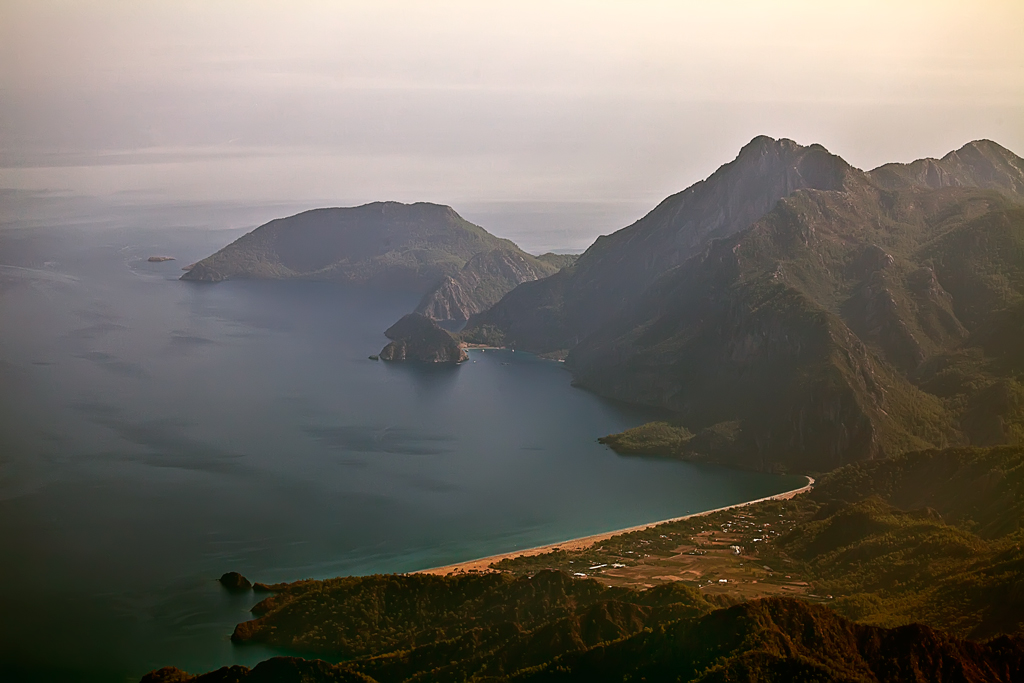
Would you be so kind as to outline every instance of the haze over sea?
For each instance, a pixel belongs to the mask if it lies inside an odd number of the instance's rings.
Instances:
[[[415,306],[417,296],[402,292],[376,293],[326,283],[241,281],[210,285],[179,282],[181,267],[207,255],[267,219],[296,212],[293,206],[143,205],[6,194],[0,245],[0,543],[0,679],[28,670],[58,680],[131,680],[164,664],[202,672],[229,663],[254,663],[268,656],[268,650],[230,645],[233,624],[248,618],[253,596],[229,596],[215,580],[229,570],[266,582],[426,568],[723,506],[794,488],[799,480],[663,460],[620,457],[596,442],[597,437],[643,423],[651,413],[610,403],[573,386],[563,365],[512,351],[475,351],[461,367],[424,367],[368,361],[386,342],[381,331]],[[532,251],[581,249],[593,240],[595,225],[622,226],[641,213],[634,206],[493,206],[468,207],[464,216]],[[148,263],[150,255],[173,255],[175,261]]]

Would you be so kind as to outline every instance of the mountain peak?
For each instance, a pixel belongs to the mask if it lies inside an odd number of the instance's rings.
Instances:
[[[765,180],[768,175],[786,176],[788,186],[780,197],[802,188],[833,190],[843,189],[849,172],[854,169],[847,162],[818,143],[804,146],[788,138],[775,139],[763,134],[754,138],[742,148],[734,161],[720,167],[706,182],[712,182],[732,175],[753,173]]]
[[[989,155],[996,155],[1005,158],[1017,157],[1011,151],[991,140],[983,138],[969,142],[958,149],[950,152],[942,158],[945,160],[957,156],[974,153]]]
[[[761,156],[766,154],[773,150],[778,152],[791,153],[804,148],[801,145],[790,139],[786,138],[782,138],[776,139],[766,135],[758,135],[740,149],[737,159],[747,157],[752,155]]]

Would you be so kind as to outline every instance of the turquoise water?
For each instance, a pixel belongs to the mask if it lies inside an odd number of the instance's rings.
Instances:
[[[622,458],[596,442],[597,437],[642,423],[652,414],[616,405],[573,387],[564,366],[523,353],[476,351],[459,367],[427,368],[368,361],[387,342],[380,332],[415,305],[417,297],[401,293],[378,294],[318,283],[229,282],[211,286],[177,281],[181,266],[220,247],[238,234],[128,220],[116,225],[46,226],[0,234],[0,610],[0,677],[4,680],[134,680],[150,669],[172,664],[194,672],[266,658],[268,650],[232,647],[228,636],[255,600],[222,592],[215,578],[230,569],[265,582],[420,569],[714,508],[794,488],[800,480],[652,459]],[[179,260],[149,264],[147,255],[170,253]]]

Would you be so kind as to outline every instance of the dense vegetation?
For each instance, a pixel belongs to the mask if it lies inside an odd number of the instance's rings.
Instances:
[[[530,661],[565,649],[556,641],[548,640],[536,647],[506,647],[502,661],[479,665],[475,673],[458,668],[456,660],[445,666],[445,657],[461,655],[452,643],[438,643],[423,660],[416,651],[337,664],[291,658],[273,658],[250,670],[244,667],[229,667],[194,678],[175,669],[163,669],[147,676],[144,683],[221,683],[249,681],[356,682],[413,680],[612,681],[634,680],[717,681],[927,681],[948,680],[977,682],[1016,681],[1024,674],[1024,640],[1002,637],[984,645],[956,639],[918,625],[890,630],[852,623],[825,609],[794,600],[767,599],[723,609],[695,618],[684,618],[641,628],[626,636],[604,640],[591,647],[573,649],[540,664],[529,666]],[[389,659],[412,665],[403,669]],[[471,652],[478,652],[478,642],[473,642]]]
[[[757,548],[760,561],[810,581],[813,595],[828,596],[827,604],[844,617],[878,625],[895,627],[917,621],[964,637],[985,638],[1000,634],[1020,634],[1024,625],[1024,534],[1019,527],[1024,507],[1024,448],[1004,446],[991,448],[955,448],[911,453],[847,466],[822,478],[811,493],[786,502],[769,501],[743,508],[742,513],[724,512],[672,523],[616,537],[584,552],[560,552],[501,561],[495,567],[516,574],[619,563],[630,565],[646,554],[650,563],[671,555],[681,546],[701,546],[698,534],[708,528],[739,534],[736,542],[746,548]],[[774,580],[763,573],[758,576],[762,584]]]
[[[1020,523],[1024,502],[1024,448],[1000,447],[988,449],[950,449],[901,455],[889,460],[857,464],[828,475],[810,497],[821,506],[813,519],[799,525],[781,544],[789,556],[803,563],[819,591],[839,596],[834,608],[849,617],[881,624],[898,624],[917,620],[977,639],[1004,633],[1020,633],[1024,622],[1024,555]]]
[[[765,599],[717,611],[698,620],[685,620],[643,632],[629,638],[565,656],[533,671],[525,671],[513,680],[532,681],[691,681],[705,683],[733,681],[790,681],[808,682],[845,681],[1012,681],[1024,674],[1024,641],[1006,638],[983,645],[961,641],[918,625],[889,630],[850,623],[826,609],[793,600]]]

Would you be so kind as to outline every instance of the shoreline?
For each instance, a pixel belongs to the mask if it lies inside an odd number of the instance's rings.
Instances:
[[[503,346],[496,346],[463,342],[458,345],[468,351],[473,350],[484,352],[488,350],[496,351],[499,350],[505,350],[515,353],[516,349]],[[521,353],[524,353],[545,360],[554,362],[565,363],[565,355],[558,352],[546,354],[538,354],[527,351]]]
[[[610,538],[624,534],[648,529],[661,525],[708,515],[727,510],[736,509],[771,500],[787,500],[811,490],[815,482],[815,478],[804,475],[808,482],[801,487],[777,494],[714,509],[601,533],[570,539],[563,541],[479,558],[449,565],[408,572],[414,574],[448,575],[457,572],[486,572],[499,571],[490,568],[491,564],[506,559],[535,556],[558,550],[574,551],[585,549]]]

